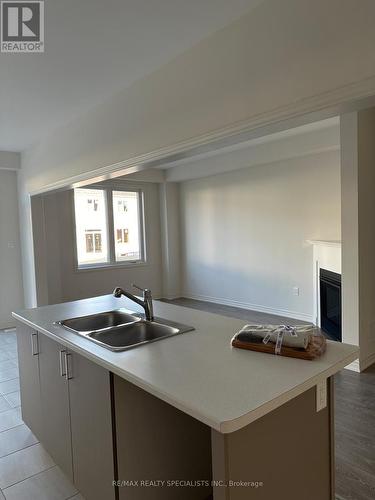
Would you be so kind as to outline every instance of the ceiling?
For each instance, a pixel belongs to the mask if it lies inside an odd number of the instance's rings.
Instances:
[[[167,181],[178,182],[205,177],[256,166],[282,162],[288,160],[320,154],[339,153],[340,149],[340,121],[338,116],[273,133],[241,142],[200,154],[192,154],[180,160],[162,162],[153,168],[122,176],[118,179],[152,182],[162,182]]]
[[[127,174],[125,169],[121,169],[71,184],[61,185],[55,190],[76,188],[106,182],[113,183],[119,181],[146,182],[158,183],[169,182],[180,182],[207,177],[246,168],[254,167],[262,165],[279,164],[284,161],[308,157],[313,158],[318,162],[323,160],[316,155],[326,155],[324,160],[326,162],[329,154],[330,161],[339,161],[340,149],[340,118],[336,116],[330,118],[269,133],[246,140],[236,140],[233,136],[230,144],[221,147],[215,146],[203,153],[192,150],[187,151],[182,159],[177,160],[166,157],[162,160],[156,162],[152,161],[136,167],[140,170],[130,168]],[[1,168],[2,153],[0,150],[0,170]],[[20,153],[11,153],[16,156]]]
[[[257,146],[264,146],[263,148],[266,152],[269,144],[288,144],[287,155],[293,155],[297,145],[304,143],[303,154],[309,154],[308,148],[310,147],[309,143],[313,142],[312,152],[315,153],[319,150],[336,149],[340,146],[339,130],[340,126],[340,120],[338,115],[330,118],[290,128],[287,128],[280,131],[266,134],[247,140],[237,142],[223,147],[213,149],[204,153],[192,154],[176,161],[170,161],[162,162],[157,166],[162,169],[170,169],[176,167],[183,167],[188,164],[193,164],[202,165],[214,159],[219,156],[222,157],[230,155],[233,152],[244,151],[246,156],[247,153],[254,151]]]
[[[152,72],[211,34],[257,6],[263,0],[63,0],[47,0],[45,4],[45,54],[0,54],[0,150],[13,151],[22,151],[59,126],[68,122],[134,82]]]

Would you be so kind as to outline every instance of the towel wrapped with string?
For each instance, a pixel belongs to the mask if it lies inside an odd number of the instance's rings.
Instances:
[[[244,342],[251,342],[255,340],[261,341],[265,344],[271,343],[275,344],[275,354],[279,354],[281,350],[281,345],[288,347],[307,350],[312,335],[313,335],[315,328],[313,325],[298,325],[294,326],[288,325],[272,325],[268,324],[264,325],[256,324],[248,324],[243,327],[240,332],[236,334],[235,338]]]

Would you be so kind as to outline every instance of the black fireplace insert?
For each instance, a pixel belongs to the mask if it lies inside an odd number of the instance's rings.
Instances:
[[[320,271],[320,310],[321,328],[332,340],[342,341],[342,325],[341,302],[341,275],[321,268]]]

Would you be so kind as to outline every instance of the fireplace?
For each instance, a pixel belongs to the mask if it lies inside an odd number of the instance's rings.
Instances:
[[[342,341],[341,308],[341,275],[324,269],[320,268],[320,324],[323,331],[333,340]]]

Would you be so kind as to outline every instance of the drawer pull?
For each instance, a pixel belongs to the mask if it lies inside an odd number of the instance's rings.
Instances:
[[[39,354],[39,346],[38,337],[38,333],[31,333],[30,338],[31,336],[31,347],[32,355],[35,356]]]
[[[65,350],[60,350],[59,353],[59,357],[60,375],[61,377],[65,377],[66,375],[66,360],[65,356],[66,352]]]
[[[70,353],[65,352],[65,359],[66,369],[65,376],[66,380],[69,380],[73,378],[72,373],[72,368],[71,364],[72,354]]]

